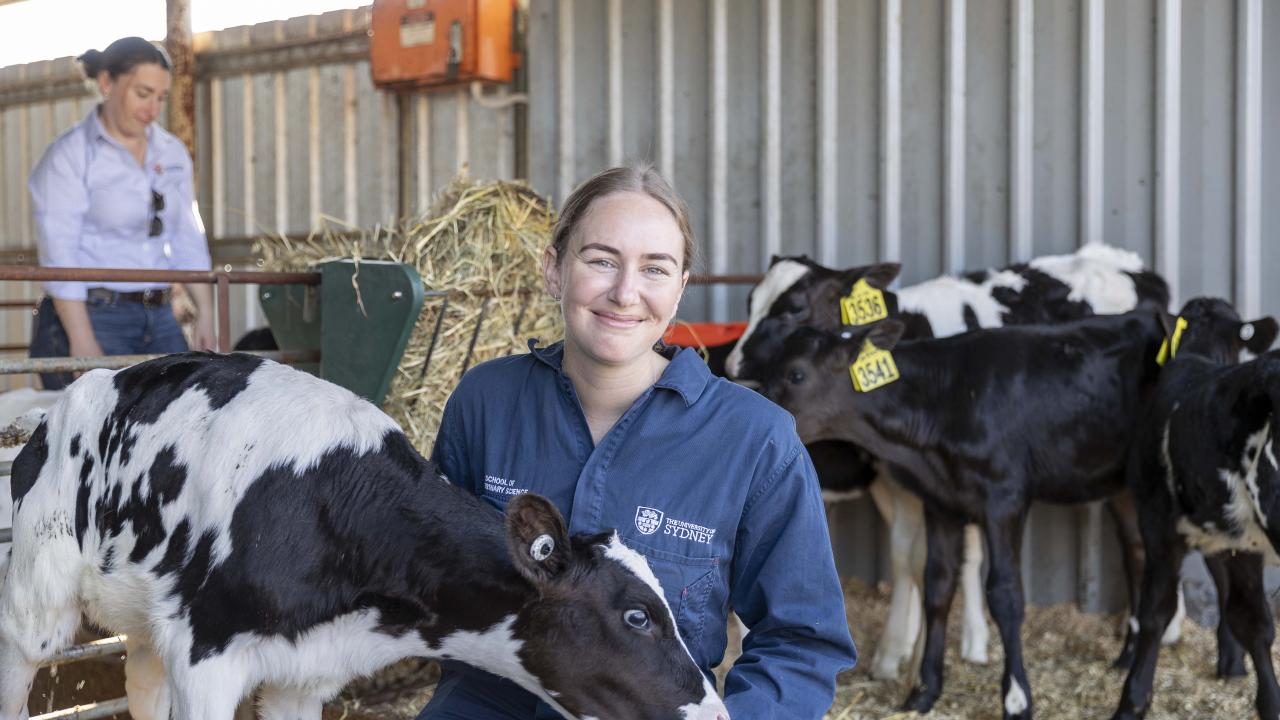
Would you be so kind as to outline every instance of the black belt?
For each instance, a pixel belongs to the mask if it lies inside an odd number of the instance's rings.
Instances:
[[[112,304],[120,302],[134,302],[149,306],[161,306],[170,303],[170,288],[163,288],[129,292],[119,292],[104,288],[89,288],[87,292],[89,298],[99,299]]]

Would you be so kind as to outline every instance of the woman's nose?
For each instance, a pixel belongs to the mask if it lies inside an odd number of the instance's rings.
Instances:
[[[629,306],[638,301],[638,285],[637,278],[630,272],[625,269],[617,273],[610,295],[610,299],[620,306]]]

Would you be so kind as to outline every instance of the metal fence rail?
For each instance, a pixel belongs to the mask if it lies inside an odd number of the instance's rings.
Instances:
[[[320,285],[320,273],[304,273],[249,271],[194,271],[81,268],[60,268],[13,265],[0,265],[0,281],[91,281],[114,282],[197,283],[213,284],[215,288],[217,315],[217,342],[219,352],[227,352],[231,349],[230,334],[230,284],[287,284]]]
[[[29,720],[91,720],[110,717],[118,714],[122,714],[128,711],[128,698],[118,698],[113,700],[74,706],[74,707],[45,714],[34,716]]]

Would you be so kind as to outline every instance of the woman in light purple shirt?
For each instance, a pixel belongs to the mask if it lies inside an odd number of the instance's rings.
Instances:
[[[153,122],[159,116],[170,86],[170,63],[163,50],[142,38],[130,37],[114,41],[103,53],[92,49],[81,57],[86,75],[97,82],[104,100],[80,123],[61,135],[46,151],[29,178],[41,265],[49,267],[209,270],[211,257],[193,199],[192,158],[180,140]],[[172,353],[189,349],[170,307],[168,283],[45,282],[46,297],[41,303],[31,345],[31,357]],[[212,292],[207,284],[187,285],[199,311],[194,343],[199,350],[214,347]],[[46,387],[62,387],[71,376],[42,375]]]

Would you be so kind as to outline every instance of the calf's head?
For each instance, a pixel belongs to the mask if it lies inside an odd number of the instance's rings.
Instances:
[[[521,575],[535,588],[534,597],[519,610],[511,629],[513,639],[520,643],[517,653],[522,669],[533,677],[533,691],[568,717],[631,720],[728,720],[728,711],[693,660],[678,633],[673,616],[657,580],[642,557],[622,544],[615,532],[569,537],[558,510],[544,498],[525,494],[512,499],[507,508],[506,531],[509,554]]]
[[[902,336],[906,326],[896,320],[888,319],[867,326],[857,327],[846,326],[838,334],[806,326],[791,334],[785,341],[773,373],[763,389],[764,395],[793,414],[796,420],[798,434],[804,442],[835,439],[859,442],[858,432],[865,416],[858,411],[868,394],[854,392],[849,369],[867,341],[879,350],[893,350]]]
[[[1182,322],[1172,321],[1166,329],[1170,344],[1174,344],[1174,357],[1183,353],[1201,355],[1219,364],[1233,364],[1239,361],[1243,349],[1257,355],[1267,351],[1275,341],[1279,327],[1275,318],[1268,316],[1245,322],[1228,302],[1218,298],[1198,297],[1187,302],[1177,316]]]
[[[835,331],[841,324],[840,298],[849,294],[854,284],[862,278],[873,288],[883,290],[896,278],[902,267],[897,263],[884,263],[841,270],[833,270],[817,264],[807,258],[775,258],[763,281],[753,289],[749,299],[749,325],[726,362],[726,372],[732,380],[762,383],[781,352],[785,339],[800,327],[809,326]],[[890,315],[896,312],[896,298],[886,294]]]

